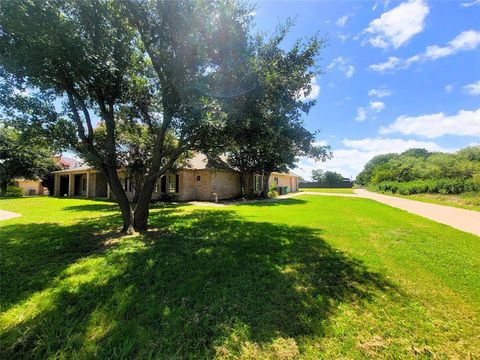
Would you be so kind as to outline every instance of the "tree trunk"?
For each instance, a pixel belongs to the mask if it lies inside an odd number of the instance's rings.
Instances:
[[[5,197],[6,196],[8,183],[7,182],[4,182],[0,183],[0,195],[1,197]]]
[[[268,187],[269,179],[271,174],[269,171],[268,173],[264,173],[263,178],[262,190],[261,195],[262,198],[266,198],[268,197],[269,185]]]
[[[240,180],[241,194],[243,198],[245,198],[247,193],[246,182],[246,174],[242,171],[240,174]]]
[[[112,192],[120,208],[122,215],[123,223],[122,232],[128,234],[134,233],[134,214],[129,200],[116,173],[116,168],[115,170],[115,174],[107,174],[107,178]]]
[[[139,195],[137,204],[134,213],[134,225],[135,229],[142,232],[147,230],[148,224],[149,210],[151,197],[155,186],[156,178],[153,179],[147,178],[144,182],[142,189]]]

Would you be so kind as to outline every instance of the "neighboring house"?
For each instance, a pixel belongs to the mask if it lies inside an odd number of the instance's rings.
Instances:
[[[218,199],[226,199],[238,197],[245,193],[260,193],[262,180],[261,175],[252,175],[246,176],[246,189],[242,190],[240,178],[241,173],[233,169],[222,159],[212,159],[202,154],[197,154],[186,162],[185,166],[173,173],[167,174],[158,179],[152,195],[153,200],[167,198],[174,200],[185,201],[199,200],[204,201],[214,201]],[[54,172],[55,177],[54,196],[85,197],[112,197],[106,178],[92,167],[82,166]],[[298,190],[298,176],[294,174],[272,173],[270,177],[269,186],[287,187],[289,192],[294,192]],[[133,199],[134,191],[131,181],[126,175],[124,170],[119,169],[119,176],[129,199]]]
[[[49,191],[47,187],[42,185],[42,180],[35,180],[20,178],[16,178],[18,179],[14,179],[14,185],[22,190],[23,196],[44,195],[49,195]],[[66,169],[70,169],[78,167],[82,165],[82,164],[79,160],[68,157],[61,155],[63,156],[57,156],[55,157],[62,168]]]
[[[16,179],[14,181],[15,186],[21,189],[22,189],[23,195],[23,196],[42,195],[49,195],[49,192],[47,188],[43,186],[41,181],[39,180]]]

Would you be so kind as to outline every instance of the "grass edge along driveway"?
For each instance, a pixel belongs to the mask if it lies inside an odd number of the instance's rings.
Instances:
[[[2,209],[22,213],[22,217],[1,222],[1,282],[0,349],[2,358],[83,358],[87,357],[110,358],[152,357],[241,358],[386,358],[479,357],[480,259],[473,255],[480,253],[479,238],[384,205],[366,199],[307,196],[280,201],[219,208],[169,205],[157,206],[152,210],[152,232],[146,236],[121,238],[114,230],[121,224],[115,204],[100,201],[49,198],[21,199],[0,205]]]
[[[352,188],[300,188],[299,191],[302,192],[310,192],[329,193],[333,193],[350,194],[354,194],[354,189]]]

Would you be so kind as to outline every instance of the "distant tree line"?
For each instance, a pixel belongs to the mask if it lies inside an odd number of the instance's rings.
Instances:
[[[344,177],[339,173],[332,171],[324,171],[320,169],[314,169],[316,170],[312,170],[312,180],[320,185],[330,186],[343,184],[342,183],[344,182]]]
[[[349,179],[345,178],[339,173],[332,171],[326,171],[319,169],[314,169],[311,176],[313,181],[305,181],[303,177],[299,183],[299,188],[349,188],[353,187],[353,183]]]
[[[424,149],[411,149],[399,154],[390,153],[376,156],[366,164],[363,170],[356,178],[356,183],[380,191],[404,194],[429,193],[455,194],[480,190],[480,146],[472,146],[460,150],[454,153],[430,152]]]

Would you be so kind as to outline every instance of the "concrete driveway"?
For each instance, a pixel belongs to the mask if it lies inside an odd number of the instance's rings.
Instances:
[[[0,221],[9,219],[19,217],[22,215],[20,214],[3,210],[0,210]]]

